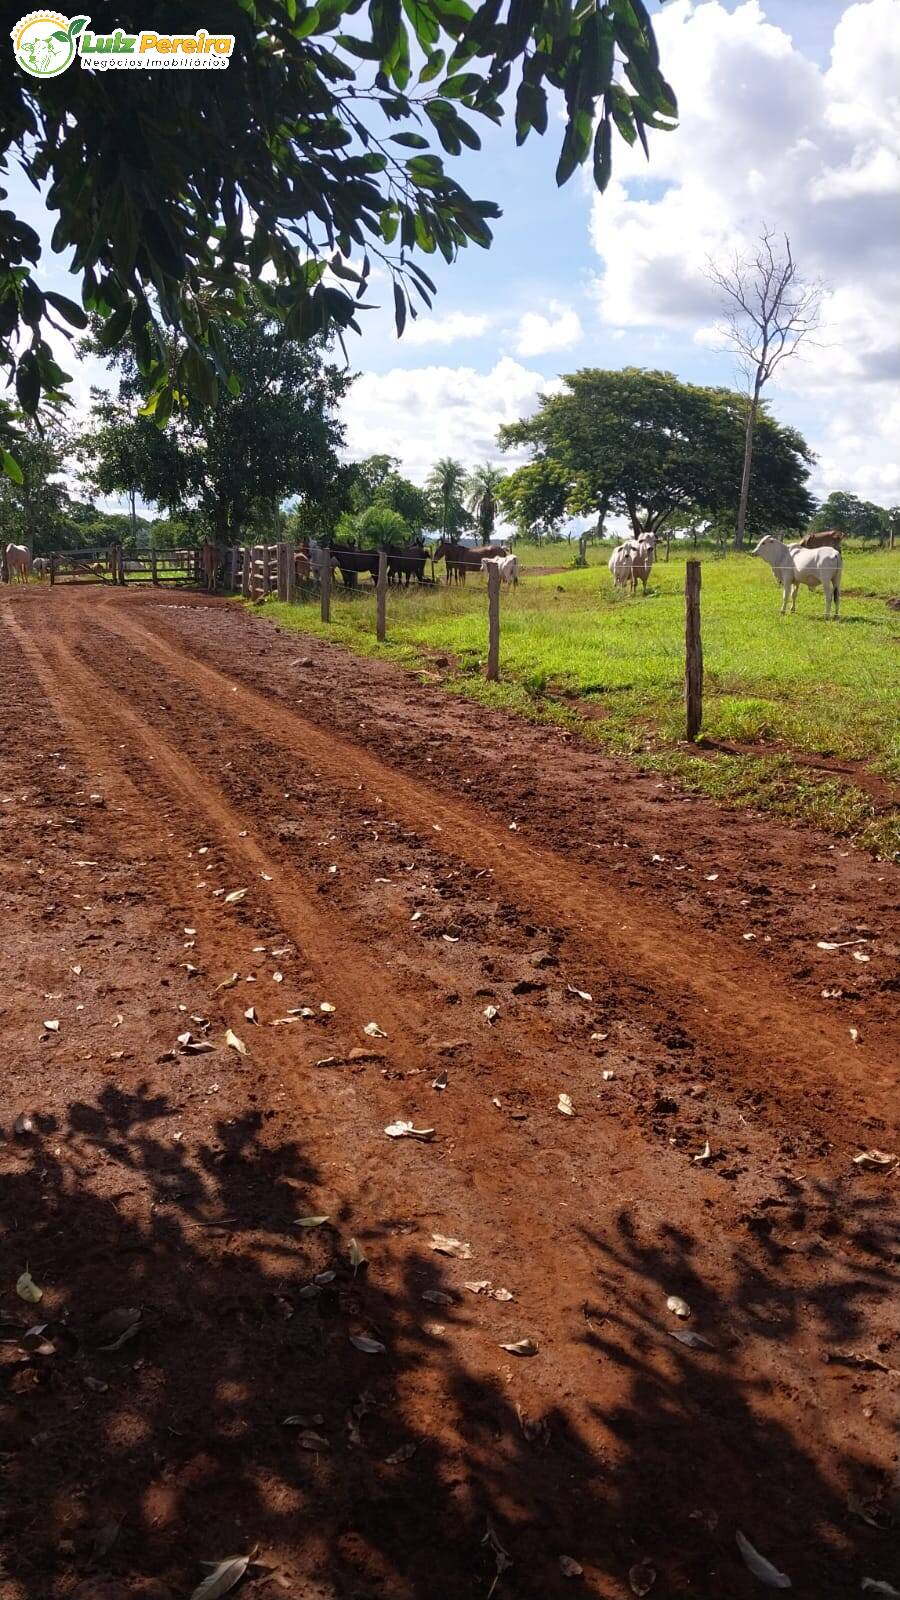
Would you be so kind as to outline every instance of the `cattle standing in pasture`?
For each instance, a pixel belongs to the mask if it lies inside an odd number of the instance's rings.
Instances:
[[[207,592],[214,593],[221,583],[224,583],[228,547],[215,541],[207,539],[202,542],[200,553],[200,570]]]
[[[505,546],[489,545],[473,547],[445,539],[442,539],[435,548],[434,555],[435,560],[445,559],[447,574],[447,582],[455,581],[464,583],[467,572],[480,572],[483,559],[508,555]]]
[[[644,532],[639,538],[625,541],[613,551],[608,564],[616,589],[630,587],[632,594],[636,592],[638,581],[643,582],[643,591],[646,596],[649,576],[655,557],[656,535]]]
[[[826,530],[818,533],[808,533],[795,545],[788,546],[792,548],[810,549],[827,548],[835,549],[840,552],[844,534],[836,530]]]
[[[413,577],[421,585],[424,581],[427,553],[424,542],[420,540],[405,546],[396,546],[390,545],[386,546],[388,583],[403,583],[407,588]]]
[[[359,573],[369,573],[376,582],[378,575],[378,552],[371,550],[337,545],[332,548],[331,555],[341,574],[345,586],[354,588]]]
[[[50,563],[48,558],[40,557],[35,557],[32,562],[32,573],[40,582],[49,575]]]
[[[514,554],[502,556],[485,557],[482,561],[482,570],[487,572],[493,566],[499,571],[501,582],[518,585],[518,557]]]
[[[759,541],[752,554],[760,556],[771,566],[783,591],[781,615],[786,613],[789,592],[791,596],[791,614],[796,611],[797,594],[800,584],[813,588],[821,584],[825,598],[825,619],[830,619],[833,598],[835,619],[838,619],[842,568],[842,555],[835,547],[803,548],[797,546],[790,548],[772,536],[768,535]]]
[[[17,577],[20,582],[27,582],[31,568],[31,557],[27,546],[8,543],[5,549],[5,554],[9,583],[13,582]]]
[[[294,555],[295,583],[300,584],[310,583],[312,568],[309,554],[303,550],[297,550]]]

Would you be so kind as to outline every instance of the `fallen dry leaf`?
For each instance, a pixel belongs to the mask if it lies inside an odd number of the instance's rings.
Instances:
[[[230,977],[224,980],[217,985],[212,992],[213,996],[225,991],[235,986],[239,981],[239,973],[234,972]]]
[[[232,1029],[228,1028],[225,1035],[225,1040],[226,1046],[233,1049],[242,1055],[247,1055],[247,1048],[244,1042],[234,1033]]]
[[[247,1556],[226,1559],[218,1563],[198,1587],[192,1593],[191,1600],[218,1600],[236,1586],[246,1573],[251,1559]]]
[[[558,1111],[563,1114],[570,1117],[575,1115],[571,1099],[568,1094],[562,1093],[558,1097],[557,1107]]]
[[[888,1582],[883,1580],[877,1580],[870,1578],[863,1578],[860,1590],[881,1596],[888,1600],[900,1600],[900,1591]]]
[[[367,1264],[367,1257],[355,1238],[351,1238],[349,1243],[348,1252],[348,1257],[350,1264],[353,1268],[355,1273],[361,1265]]]
[[[398,1138],[407,1137],[427,1142],[433,1139],[435,1135],[435,1128],[415,1128],[411,1122],[399,1120],[385,1127],[384,1131],[386,1135],[392,1138]]]
[[[670,1337],[691,1348],[714,1350],[715,1346],[707,1339],[692,1330],[677,1330],[667,1330]]]
[[[367,1036],[375,1038],[386,1038],[388,1034],[375,1022],[369,1022],[364,1027],[363,1031]]]
[[[43,1298],[43,1291],[32,1279],[30,1272],[26,1270],[19,1277],[16,1283],[16,1291],[19,1297],[28,1304],[37,1304]]]
[[[882,1170],[890,1166],[899,1159],[897,1155],[872,1148],[863,1151],[853,1158],[854,1164],[867,1169],[876,1170]]]
[[[567,1577],[578,1577],[582,1575],[584,1570],[580,1563],[569,1556],[564,1554],[559,1556],[558,1561],[560,1569],[563,1575]]]
[[[593,997],[591,993],[579,989],[571,985],[567,985],[567,992],[572,995],[586,1002],[592,1002]]]
[[[421,1296],[422,1300],[432,1304],[443,1305],[450,1305],[454,1303],[454,1296],[441,1290],[430,1289],[422,1292]]]
[[[386,1464],[400,1464],[409,1460],[415,1455],[417,1448],[416,1443],[410,1442],[400,1447],[387,1457],[385,1458]]]
[[[431,1249],[435,1252],[465,1260],[471,1259],[473,1254],[471,1245],[458,1239],[441,1235],[434,1232],[431,1237]]]
[[[307,1216],[294,1219],[294,1225],[305,1229],[314,1229],[323,1226],[330,1218],[326,1215],[317,1215],[315,1216]]]
[[[711,1151],[709,1141],[705,1141],[703,1150],[697,1155],[692,1158],[694,1163],[705,1163],[711,1159]]]
[[[525,1338],[519,1341],[499,1344],[501,1349],[521,1357],[529,1357],[538,1354],[538,1346],[531,1338]]]
[[[828,951],[832,951],[869,942],[864,938],[861,937],[839,942],[822,940],[817,942],[817,948]]]
[[[440,1073],[432,1083],[432,1089],[440,1091],[445,1090],[448,1085],[448,1073],[445,1071]]]
[[[20,1113],[16,1118],[13,1126],[13,1130],[16,1135],[21,1137],[32,1133],[36,1131],[36,1126],[32,1117],[29,1113]]]
[[[655,1568],[645,1560],[631,1567],[628,1576],[629,1585],[634,1595],[641,1597],[648,1594],[656,1582],[657,1574]]]
[[[690,1317],[691,1313],[691,1309],[687,1302],[680,1297],[675,1295],[670,1295],[667,1299],[666,1303],[667,1309],[679,1318],[684,1319]]]
[[[328,1002],[321,1002],[319,1009],[322,1014],[334,1014],[337,1008],[332,1004]]]
[[[300,1448],[313,1452],[330,1449],[330,1442],[320,1434],[312,1430],[304,1429],[297,1436],[296,1442]]]
[[[251,1005],[244,1011],[244,1019],[253,1024],[258,1024],[258,1016],[255,1007]]]
[[[60,1021],[56,1019],[44,1020],[43,1027],[50,1032],[59,1032],[60,1026]]]
[[[490,1025],[498,1018],[499,1014],[498,1007],[490,1005],[486,1007],[485,1006],[483,1014]]]
[[[784,1590],[792,1587],[791,1580],[756,1550],[742,1532],[737,1531],[735,1537],[738,1548],[748,1570],[764,1584],[771,1588]]]
[[[246,888],[234,890],[225,895],[223,904],[233,904],[239,902],[246,896],[247,892]]]
[[[385,1353],[386,1347],[383,1343],[372,1337],[365,1335],[350,1335],[350,1343],[358,1350],[364,1353],[374,1354]]]
[[[859,963],[867,963],[871,961],[871,957],[868,953],[857,950],[853,950],[853,959]]]

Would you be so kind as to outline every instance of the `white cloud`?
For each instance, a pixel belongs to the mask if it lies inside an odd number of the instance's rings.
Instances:
[[[559,379],[550,380],[507,357],[500,358],[489,372],[481,373],[470,367],[431,366],[362,374],[353,385],[342,409],[350,455],[358,459],[380,451],[399,457],[405,472],[420,482],[438,456],[456,455],[468,465],[487,460],[513,462],[499,451],[496,438],[499,426],[534,411],[540,395],[559,389]]]
[[[582,328],[577,312],[571,307],[555,300],[550,300],[548,308],[550,316],[532,312],[525,313],[520,319],[515,333],[514,346],[517,354],[527,358],[570,347],[582,338]]]
[[[453,344],[458,341],[483,337],[491,324],[491,318],[486,315],[454,311],[442,317],[421,317],[408,323],[404,335],[405,342],[412,345],[439,344]]]
[[[896,461],[897,401],[884,387],[900,380],[900,336],[893,334],[900,291],[897,228],[900,181],[900,7],[895,0],[861,0],[847,5],[835,31],[830,65],[824,70],[801,53],[784,30],[766,19],[776,5],[747,0],[731,12],[720,0],[675,0],[656,19],[663,61],[681,102],[681,124],[676,134],[653,136],[649,168],[638,152],[620,151],[616,183],[592,204],[591,235],[604,269],[594,288],[602,318],[618,328],[644,326],[691,334],[697,344],[715,346],[716,297],[704,273],[708,257],[726,258],[755,239],[762,222],[790,235],[796,257],[808,275],[822,278],[830,287],[819,344],[781,369],[781,396],[806,405],[814,421],[805,430],[820,456],[816,488],[846,487],[883,501],[900,502],[900,465]]]

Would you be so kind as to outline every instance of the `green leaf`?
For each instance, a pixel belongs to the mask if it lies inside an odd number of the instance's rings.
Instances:
[[[41,291],[31,278],[27,278],[22,286],[22,314],[24,319],[30,326],[35,327],[39,324],[44,312],[44,297]]]
[[[18,463],[12,454],[4,448],[0,447],[0,455],[4,472],[14,483],[21,485],[24,481],[22,470]]]
[[[601,193],[605,191],[610,180],[612,168],[611,151],[612,140],[611,135],[611,123],[608,115],[604,115],[598,123],[594,146],[594,177],[596,185]]]
[[[407,315],[407,304],[401,285],[395,281],[393,288],[394,296],[396,330],[398,337],[402,336],[405,327]]]
[[[430,8],[416,0],[402,0],[403,9],[412,25],[421,48],[426,52],[437,43],[440,36],[439,26]]]
[[[80,329],[85,329],[88,325],[88,318],[83,308],[69,298],[54,291],[46,291],[44,297],[65,319],[70,325]]]
[[[425,66],[420,73],[418,80],[420,84],[430,82],[443,70],[446,58],[445,53],[442,49],[437,49],[429,55]]]
[[[103,350],[111,350],[120,343],[130,325],[132,313],[132,309],[130,305],[121,306],[106,319],[98,335],[97,341]]]
[[[422,135],[410,132],[407,132],[390,136],[391,141],[407,148],[421,150],[428,149],[429,145],[429,141]]]
[[[470,73],[462,73],[446,78],[439,87],[439,92],[450,99],[463,98],[474,94],[484,86],[484,81],[478,74]]]
[[[388,244],[392,243],[397,233],[400,219],[398,207],[393,205],[381,211],[380,222],[381,232],[384,242]]]
[[[381,49],[370,41],[359,39],[353,36],[342,34],[336,36],[335,41],[342,49],[364,60],[377,61],[381,60]]]
[[[28,349],[20,359],[17,367],[15,384],[17,396],[22,409],[29,415],[34,415],[37,411],[40,399],[41,389],[40,371],[38,361],[34,351]]]
[[[74,39],[83,32],[89,20],[89,16],[79,16],[70,20],[68,30],[68,38]]]

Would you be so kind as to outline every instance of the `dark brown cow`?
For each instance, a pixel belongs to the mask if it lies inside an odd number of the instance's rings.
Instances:
[[[480,572],[482,560],[491,557],[504,556],[508,554],[506,547],[495,544],[473,547],[449,540],[442,539],[434,550],[434,560],[445,559],[448,583],[454,581],[464,583],[467,572]]]
[[[224,582],[226,561],[229,547],[212,540],[204,540],[201,546],[201,572],[207,592],[212,593]]]
[[[825,530],[821,532],[807,533],[799,542],[799,547],[805,549],[834,548],[840,551],[844,534],[836,530]]]

